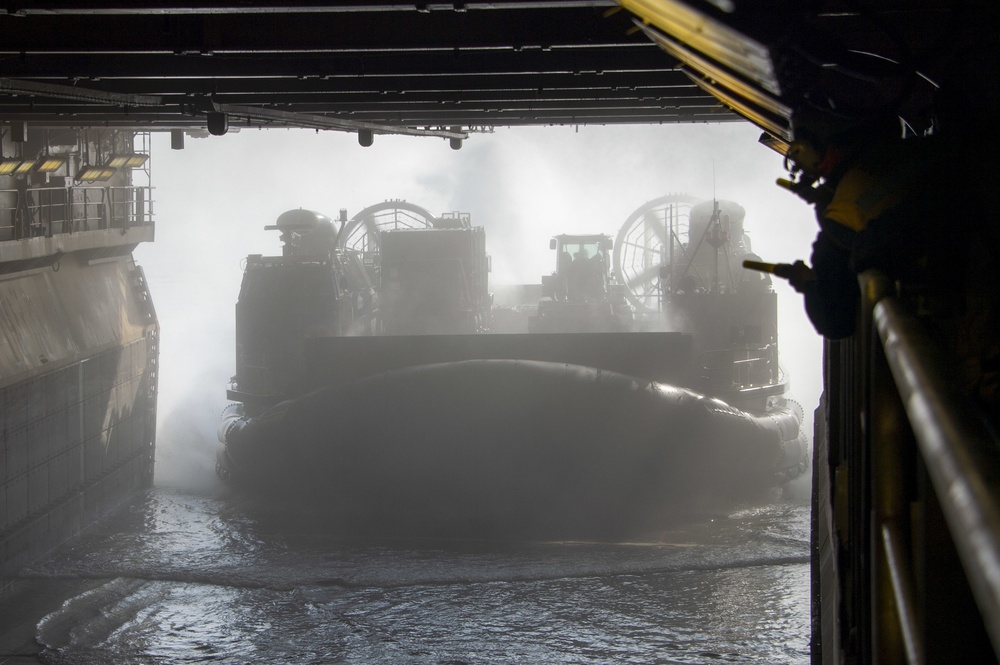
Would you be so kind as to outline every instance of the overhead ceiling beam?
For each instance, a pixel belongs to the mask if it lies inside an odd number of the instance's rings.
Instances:
[[[633,33],[626,15],[605,18],[602,12],[591,8],[565,10],[548,8],[544,10],[409,13],[351,13],[329,14],[247,13],[219,15],[32,15],[18,19],[0,15],[4,36],[0,50],[17,53],[198,53],[227,54],[281,52],[317,53],[362,50],[482,49],[536,47],[572,47],[597,43],[626,45],[649,43],[643,35]]]
[[[386,52],[359,54],[334,54],[305,56],[299,53],[259,54],[252,56],[205,56],[154,54],[123,56],[96,53],[68,56],[56,55],[0,55],[0,73],[11,78],[98,80],[118,78],[298,78],[316,77],[325,79],[388,76],[437,77],[441,76],[563,73],[574,74],[629,72],[670,71],[675,63],[656,46],[644,44],[640,46],[515,51],[511,49],[468,52],[441,51],[429,52]]]
[[[204,0],[177,2],[173,0],[99,1],[89,0],[50,0],[43,4],[28,5],[20,4],[12,9],[2,10],[7,13],[19,16],[46,15],[94,15],[235,14],[260,13],[269,14],[387,12],[425,13],[447,11],[457,12],[503,9],[602,8],[615,6],[614,0],[473,0],[465,2],[401,2],[370,0],[340,0],[334,3],[327,0],[298,0],[284,4],[276,4],[271,0],[244,0],[240,2]]]
[[[156,95],[143,95],[103,91],[45,82],[38,82],[5,78],[0,78],[0,91],[16,94],[40,95],[42,96],[124,106],[157,106],[163,104],[163,98]]]
[[[415,115],[396,118],[379,118],[382,124],[397,122],[432,128],[444,128],[460,124],[464,127],[489,127],[638,124],[725,123],[743,121],[740,117],[728,111],[696,113],[660,112],[652,113],[644,109],[607,110],[591,111],[581,109],[555,113],[494,111],[456,114],[441,114],[433,116]],[[139,117],[119,115],[109,116],[99,114],[73,117],[32,114],[28,116],[7,116],[6,121],[29,121],[33,127],[67,128],[105,127],[146,131],[164,131],[175,128],[206,132],[205,120],[172,114],[150,114]],[[245,121],[232,121],[230,131],[241,128],[256,129],[272,127],[295,128],[307,127],[305,123],[300,124],[292,120],[287,121],[252,119]]]
[[[656,71],[570,74],[566,73],[535,73],[492,75],[447,75],[420,77],[411,76],[343,77],[324,79],[313,77],[254,78],[242,77],[211,78],[105,79],[90,84],[108,91],[164,95],[252,95],[261,94],[278,96],[319,94],[333,96],[360,93],[391,95],[415,94],[472,95],[491,93],[501,95],[506,91],[537,91],[541,94],[550,91],[591,91],[595,94],[626,94],[630,91],[646,91],[650,94],[677,94],[685,92],[701,94],[682,71]]]
[[[234,127],[295,126],[352,131],[423,133],[452,137],[467,126],[702,121],[728,120],[736,116],[675,69],[676,62],[632,26],[630,16],[610,0],[500,0],[452,3],[294,0],[292,4],[247,0],[61,0],[14,4],[0,2],[0,75],[8,84],[0,89],[0,123],[21,119],[35,125],[205,128],[209,111],[227,113]]]

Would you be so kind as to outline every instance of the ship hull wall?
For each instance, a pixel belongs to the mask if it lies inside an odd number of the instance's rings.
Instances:
[[[129,255],[93,260],[69,253],[48,267],[6,275],[0,282],[0,391],[2,436],[0,486],[0,584],[30,562],[77,533],[152,482],[155,438],[158,327],[144,279]]]

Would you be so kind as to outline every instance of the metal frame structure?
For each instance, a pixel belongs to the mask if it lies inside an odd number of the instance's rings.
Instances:
[[[43,126],[98,126],[196,130],[223,133],[234,129],[285,126],[355,131],[368,140],[378,133],[433,135],[460,140],[471,131],[494,126],[607,123],[719,122],[739,118],[694,83],[632,23],[631,15],[609,0],[552,0],[437,3],[400,3],[372,0],[331,3],[312,0],[287,4],[264,0],[175,2],[159,0],[28,3],[0,10],[0,118]]]

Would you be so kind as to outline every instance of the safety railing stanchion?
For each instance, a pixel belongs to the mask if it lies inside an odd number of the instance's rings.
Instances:
[[[874,313],[887,358],[932,485],[994,653],[1000,653],[1000,487],[995,476],[1000,464],[1000,453],[989,431],[956,384],[952,367],[948,366],[939,344],[930,337],[922,325],[893,297],[878,303]]]
[[[891,294],[892,286],[884,275],[871,271],[863,274],[860,280],[863,303],[863,347],[867,355],[867,375],[866,440],[869,446],[871,467],[871,521],[873,653],[875,663],[924,663],[924,650],[909,554],[911,549],[909,503],[904,486],[906,470],[905,449],[912,448],[912,436],[908,420],[886,360],[881,340],[874,325],[874,311],[879,302]]]

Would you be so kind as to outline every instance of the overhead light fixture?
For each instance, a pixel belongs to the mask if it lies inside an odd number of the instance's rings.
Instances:
[[[711,17],[688,6],[679,0],[617,0],[619,4],[649,24],[761,86],[765,90],[775,95],[782,95],[769,50],[766,46]]]
[[[20,164],[16,166],[13,172],[13,175],[25,175],[29,173],[33,170],[36,165],[36,161],[29,159],[23,159]]]
[[[214,111],[207,113],[207,128],[210,134],[217,136],[225,135],[228,131],[229,127],[229,119],[227,113]]]
[[[5,157],[0,160],[0,175],[25,175],[29,173],[35,168],[35,160],[22,157]]]
[[[24,160],[19,157],[11,157],[9,158],[4,158],[0,159],[0,175],[14,175]]]
[[[114,169],[127,168],[135,168],[143,166],[149,158],[148,154],[135,153],[121,154],[117,153],[111,155],[108,160],[106,165]]]
[[[0,175],[17,176],[24,175],[32,171],[36,164],[36,160],[26,159],[21,157],[0,158]]]
[[[56,171],[64,165],[67,161],[65,157],[50,155],[45,155],[38,160],[38,165],[36,169],[36,173],[51,173]]]
[[[75,178],[77,182],[83,182],[108,181],[117,171],[117,169],[107,166],[88,166],[81,167]]]

